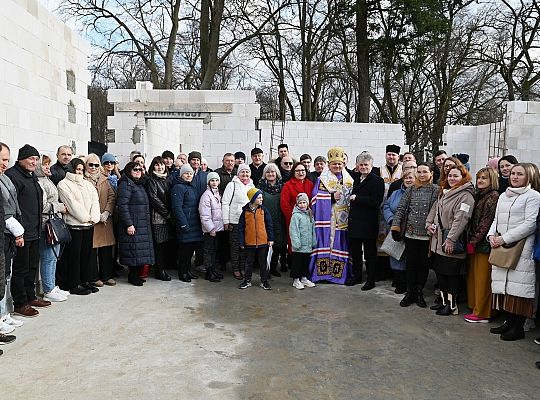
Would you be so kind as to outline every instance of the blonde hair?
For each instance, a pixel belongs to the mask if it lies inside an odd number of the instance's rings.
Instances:
[[[525,170],[528,177],[528,184],[530,184],[532,189],[533,189],[540,192],[540,173],[538,168],[535,164],[531,163],[521,163],[515,165],[522,165]]]
[[[90,153],[85,157],[84,161],[86,165],[86,166],[91,162],[99,164],[101,164],[100,158],[94,153]]]
[[[489,189],[499,190],[499,183],[497,171],[491,167],[483,167],[476,173],[476,177],[477,179],[483,174],[487,176],[490,182]]]
[[[52,162],[51,158],[47,154],[43,154],[41,158],[41,165],[50,164]]]

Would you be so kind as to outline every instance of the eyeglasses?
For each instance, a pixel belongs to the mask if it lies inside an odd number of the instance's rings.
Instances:
[[[101,165],[100,164],[92,163],[88,163],[89,168],[90,167],[94,167],[97,168]]]
[[[133,168],[132,171],[135,172],[141,172],[144,170],[141,168]]]
[[[293,162],[283,162],[284,165],[293,165]]]
[[[110,161],[106,161],[102,163],[104,164],[102,165],[115,165],[116,163],[117,162]]]
[[[304,169],[300,170],[296,170],[293,172],[298,173],[306,173],[306,170]]]

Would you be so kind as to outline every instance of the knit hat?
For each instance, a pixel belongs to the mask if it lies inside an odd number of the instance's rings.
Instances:
[[[256,147],[251,150],[251,156],[258,154],[262,154],[263,152],[263,150],[259,148]]]
[[[194,158],[198,158],[200,161],[202,158],[202,156],[200,152],[196,151],[193,151],[188,154],[188,162],[192,160]]]
[[[174,160],[174,155],[171,151],[167,150],[165,150],[162,154],[162,156],[160,156],[164,159],[165,158],[170,158]]]
[[[192,167],[188,164],[184,164],[180,169],[180,176],[181,176],[185,173],[190,173],[188,172],[194,173],[194,171]]]
[[[109,153],[104,153],[101,158],[101,162],[102,164],[106,162],[110,162],[117,163],[116,158],[113,154]]]
[[[218,173],[214,172],[209,172],[207,176],[207,184],[209,183],[211,179],[218,179],[216,180],[220,181],[220,178]]]
[[[250,202],[252,203],[256,200],[259,195],[262,195],[262,191],[254,187],[254,188],[249,189],[247,193],[247,196]]]
[[[300,201],[304,201],[308,203],[309,205],[309,199],[307,194],[305,193],[299,193],[296,198],[296,204],[297,206]]]
[[[246,170],[250,171],[251,173],[251,170],[248,165],[244,163],[245,164],[241,164],[238,166],[237,175],[240,175],[240,172]]]
[[[24,146],[19,149],[17,160],[23,160],[30,157],[35,156],[39,157],[40,155],[36,148],[33,147],[28,144],[25,144]]]
[[[234,155],[236,160],[237,159],[241,158],[245,160],[246,160],[246,156],[245,153],[241,152],[236,152]]]
[[[391,144],[386,146],[386,153],[390,153],[388,152],[399,154],[401,149],[400,147],[394,144]]]

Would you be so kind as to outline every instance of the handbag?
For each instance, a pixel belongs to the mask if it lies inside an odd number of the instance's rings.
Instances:
[[[524,247],[527,238],[525,238],[513,243],[507,244],[494,248],[492,248],[488,260],[490,264],[498,267],[503,268],[514,270],[518,263]]]
[[[62,218],[51,212],[49,214],[49,219],[45,222],[45,226],[47,243],[50,245],[64,244],[69,243],[72,239],[71,235],[67,226]]]
[[[389,231],[385,239],[380,248],[380,250],[396,260],[400,260],[404,252],[405,248],[405,244],[404,240],[397,242],[392,238],[391,231]]]

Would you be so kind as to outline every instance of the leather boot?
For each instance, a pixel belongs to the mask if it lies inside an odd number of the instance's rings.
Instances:
[[[416,302],[416,295],[415,291],[411,289],[412,290],[408,290],[404,297],[400,302],[400,306],[403,307],[407,307],[411,305]]]
[[[525,337],[524,332],[523,326],[525,321],[525,316],[519,315],[514,315],[513,319],[513,323],[510,328],[507,332],[501,334],[500,339],[504,341],[514,341],[519,339],[523,339]]]
[[[179,273],[179,280],[183,281],[188,283],[192,281],[191,280],[190,276],[186,273]]]
[[[211,268],[212,272],[216,278],[221,280],[224,279],[224,275],[218,271],[215,267],[213,267]]]
[[[511,329],[514,322],[515,314],[507,313],[506,312],[506,317],[503,324],[500,326],[494,328],[490,328],[490,333],[497,334],[502,334],[507,332]]]
[[[453,295],[449,293],[447,293],[447,298],[446,305],[442,309],[437,311],[436,314],[441,316],[456,315],[458,314],[458,310],[456,302],[456,295]]]
[[[446,300],[443,292],[441,291],[440,291],[438,299],[440,300],[439,302],[435,301],[435,304],[430,307],[431,310],[435,310],[437,311],[443,309],[446,305]]]
[[[156,279],[164,281],[170,281],[171,279],[171,278],[163,268],[159,267],[155,266],[157,267],[154,267],[154,274]]]
[[[220,282],[220,280],[213,272],[213,268],[211,267],[207,267],[206,272],[205,279],[211,282]]]
[[[135,286],[143,286],[143,282],[139,276],[138,269],[137,267],[129,267],[128,280],[128,282]]]
[[[193,272],[189,269],[188,268],[187,275],[192,279],[198,279],[199,277],[198,275]]]
[[[418,288],[417,293],[417,297],[416,302],[418,306],[422,308],[426,308],[427,306],[427,304],[423,296],[422,288]]]

